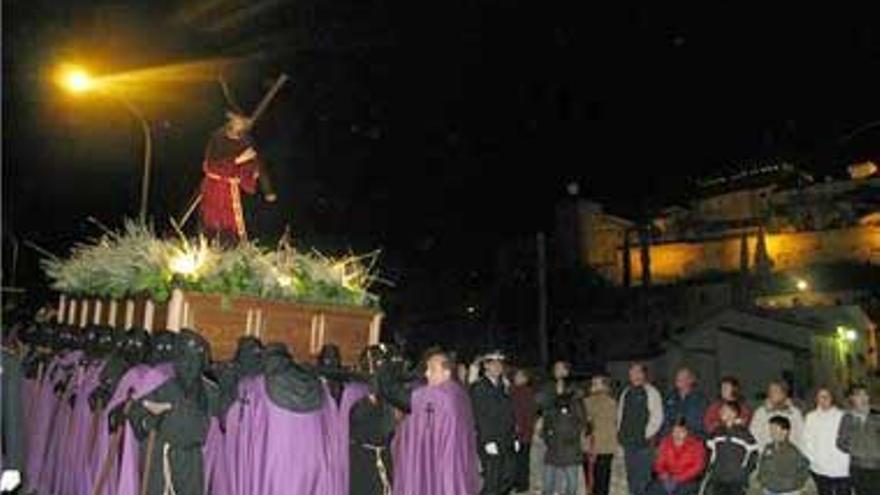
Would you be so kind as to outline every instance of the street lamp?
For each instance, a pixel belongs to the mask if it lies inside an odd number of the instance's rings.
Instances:
[[[798,279],[796,282],[796,287],[800,292],[804,292],[808,290],[809,288],[809,284],[806,280],[802,279]]]
[[[850,342],[855,342],[858,338],[858,334],[856,330],[850,327],[842,326],[838,326],[837,329],[838,336],[843,340]]]
[[[64,86],[72,92],[77,93],[88,91],[94,87],[94,81],[85,70],[78,68],[71,68],[66,70],[62,79]]]
[[[151,130],[148,122],[141,111],[125,97],[118,93],[109,91],[101,87],[100,80],[93,77],[83,68],[75,66],[69,66],[60,71],[59,84],[66,90],[75,94],[80,94],[94,91],[100,94],[114,99],[121,103],[135,118],[141,126],[144,138],[143,171],[139,217],[141,223],[146,224],[150,178],[152,146]]]

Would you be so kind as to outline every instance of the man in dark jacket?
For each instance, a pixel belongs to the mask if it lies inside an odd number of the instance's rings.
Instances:
[[[546,446],[543,491],[544,495],[576,495],[578,491],[579,472],[582,467],[583,457],[581,440],[585,429],[585,423],[582,402],[571,393],[566,393],[556,397],[554,405],[545,409],[542,433]]]
[[[483,473],[483,495],[503,495],[508,493],[514,488],[515,456],[517,449],[514,406],[502,378],[504,371],[504,356],[499,353],[494,353],[484,357],[483,362],[485,374],[472,386],[471,395],[477,430],[478,447]]]
[[[747,487],[750,473],[754,470],[757,460],[758,447],[754,438],[740,419],[741,413],[739,404],[734,401],[728,401],[720,409],[721,424],[707,443],[708,448],[711,452],[711,458],[707,476],[713,495],[743,495]]]
[[[696,387],[697,381],[693,371],[688,368],[682,368],[677,371],[675,379],[675,387],[666,397],[664,404],[664,424],[660,434],[662,438],[669,435],[677,418],[684,418],[688,432],[705,440],[706,436],[704,429],[704,418],[708,403],[704,394]]]
[[[837,443],[838,448],[851,455],[850,471],[852,481],[856,495],[866,495],[876,493],[880,484],[880,411],[871,408],[870,399],[866,386],[862,385],[853,385],[850,390],[849,395],[852,408],[842,419],[839,429]]]
[[[643,363],[633,363],[629,370],[629,386],[622,392],[618,405],[618,441],[624,450],[626,473],[630,495],[645,495],[651,480],[651,473],[653,458],[652,444],[663,423],[663,403],[660,393],[648,382],[646,368]]]

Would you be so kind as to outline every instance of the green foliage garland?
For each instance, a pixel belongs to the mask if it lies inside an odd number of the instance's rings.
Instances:
[[[284,239],[275,250],[266,249],[252,242],[244,242],[232,249],[223,249],[202,239],[189,240],[185,238],[159,239],[151,228],[128,221],[121,232],[109,232],[97,239],[76,245],[68,259],[43,259],[43,267],[55,290],[82,297],[120,298],[145,295],[158,302],[168,300],[174,288],[233,297],[244,295],[269,299],[365,307],[378,307],[378,297],[367,290],[375,279],[372,271],[377,255],[331,259],[317,253],[298,252]]]

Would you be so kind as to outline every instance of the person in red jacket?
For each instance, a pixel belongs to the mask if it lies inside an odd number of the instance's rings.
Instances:
[[[739,421],[746,426],[750,425],[751,415],[751,411],[745,401],[740,394],[740,385],[738,379],[729,375],[721,379],[720,392],[720,397],[708,407],[705,414],[704,421],[704,429],[709,438],[723,424],[720,415],[722,406],[729,401],[735,402],[739,405],[740,411]]]
[[[510,393],[514,406],[516,425],[516,434],[519,447],[516,456],[515,492],[527,492],[529,487],[529,471],[530,445],[533,433],[533,428],[536,418],[537,404],[535,400],[535,392],[528,374],[525,369],[520,368],[514,373],[513,382]]]
[[[696,436],[689,433],[684,418],[679,418],[675,422],[671,433],[662,440],[659,446],[657,458],[654,465],[655,479],[647,492],[651,495],[692,495],[699,492],[699,481],[705,467],[706,455],[702,440]]]

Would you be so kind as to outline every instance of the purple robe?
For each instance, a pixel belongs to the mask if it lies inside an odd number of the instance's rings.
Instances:
[[[35,378],[31,379],[25,378],[22,384],[22,396],[23,412],[27,428],[30,427],[29,421],[37,403],[40,389],[40,383]],[[30,435],[30,429],[28,429],[27,434]]]
[[[254,472],[244,493],[266,495],[332,495],[332,478],[328,457],[328,433],[326,429],[326,419],[323,410],[306,413],[295,413],[274,404],[267,394],[264,377],[256,377],[253,397],[254,405],[252,430],[254,451],[251,468]]]
[[[211,417],[210,425],[203,449],[204,461],[204,479],[205,495],[229,495],[230,491],[229,470],[226,461],[226,454],[224,446],[225,436],[220,427],[219,419]]]
[[[254,466],[262,465],[263,458],[255,459],[255,455],[263,453],[262,449],[257,449],[254,431],[256,426],[255,413],[257,403],[256,396],[261,393],[261,387],[265,386],[262,380],[255,377],[248,377],[241,380],[238,385],[238,396],[231,406],[225,417],[226,432],[224,447],[227,471],[228,486],[230,495],[248,495],[253,482],[254,472]]]
[[[413,391],[411,398],[411,412],[400,424],[393,443],[394,477],[393,495],[477,495],[479,481],[477,469],[476,432],[469,396],[461,386],[451,380],[437,386],[423,386]]]
[[[48,424],[51,419],[50,413],[56,400],[53,390],[54,384],[52,378],[59,363],[60,357],[55,357],[46,364],[40,381],[36,383],[32,403],[30,407],[30,412],[25,418],[27,425],[28,436],[26,440],[27,448],[25,476],[26,491],[31,492],[37,489],[39,475],[43,462],[43,456],[48,435]]]
[[[71,371],[72,375],[60,399],[57,403],[55,415],[52,426],[52,432],[47,444],[47,465],[41,472],[40,486],[48,487],[46,493],[65,495],[61,493],[61,483],[67,472],[65,460],[71,437],[73,410],[69,402],[78,385],[82,378],[82,367],[78,365]]]
[[[97,438],[88,489],[85,493],[91,493],[93,486],[97,481],[111,444],[111,436],[109,432],[109,412],[115,407],[126,402],[129,398],[136,400],[149,394],[175,375],[171,364],[163,364],[158,366],[139,365],[132,368],[125,373],[117,386],[113,396],[104,410],[99,421]],[[125,421],[121,441],[115,458],[110,461],[109,475],[99,495],[138,495],[140,486],[139,444],[130,425]]]
[[[36,491],[40,493],[51,493],[51,484],[56,467],[53,462],[54,458],[55,440],[58,435],[55,428],[58,423],[57,416],[62,407],[62,401],[54,392],[55,387],[66,377],[60,368],[72,365],[80,360],[84,354],[80,351],[72,351],[56,357],[48,366],[41,384],[36,404],[32,408],[34,419],[31,442],[29,446],[27,466],[27,475],[28,491]]]
[[[328,451],[333,487],[331,492],[335,495],[346,495],[350,494],[349,479],[349,438],[350,416],[351,410],[356,403],[368,395],[369,387],[362,383],[351,382],[344,384],[339,404],[338,405],[330,393],[329,387],[325,383],[323,387],[325,394],[324,405],[322,409],[326,422],[326,427],[329,434],[328,443]]]
[[[89,423],[82,418],[82,407],[88,408],[87,396],[82,395],[85,388],[92,388],[96,383],[95,370],[96,366],[91,365],[78,365],[59,406],[50,454],[51,463],[55,467],[48,482],[52,488],[52,493],[59,495],[75,495],[81,492],[75,487],[75,481],[84,473],[77,463],[82,461],[80,450],[86,440],[80,438],[83,434]],[[74,398],[73,404],[69,403],[71,398]]]
[[[61,486],[61,495],[69,494],[74,495],[88,493],[90,488],[89,477],[95,441],[97,437],[98,415],[92,413],[89,403],[89,397],[100,384],[100,378],[105,362],[94,362],[86,369],[78,388],[76,400],[73,411],[73,421],[74,429],[70,447],[64,464],[71,467]]]
[[[25,467],[26,489],[31,490],[36,489],[36,482],[41,460],[40,446],[44,444],[46,437],[46,427],[44,417],[48,410],[46,403],[49,399],[45,389],[49,381],[50,373],[57,364],[57,360],[53,360],[45,366],[40,380],[35,379],[27,381],[31,383],[29,389],[30,400],[27,406],[27,411],[24,417],[26,432],[26,462]]]

